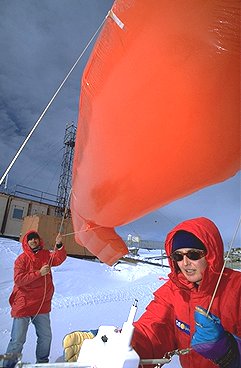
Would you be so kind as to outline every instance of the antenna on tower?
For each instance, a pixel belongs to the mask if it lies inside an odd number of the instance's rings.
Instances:
[[[70,217],[69,200],[72,185],[71,180],[72,182],[72,169],[74,152],[76,132],[76,127],[73,122],[71,123],[67,123],[65,132],[64,141],[64,152],[62,161],[61,166],[61,170],[57,194],[57,200],[56,215],[59,216],[65,215],[65,218]]]

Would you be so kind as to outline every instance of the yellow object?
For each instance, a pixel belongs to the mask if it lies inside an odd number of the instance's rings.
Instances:
[[[66,335],[63,340],[63,347],[64,351],[65,361],[70,362],[76,362],[78,358],[79,353],[84,340],[87,339],[92,339],[94,336],[94,334],[90,332],[75,331]]]

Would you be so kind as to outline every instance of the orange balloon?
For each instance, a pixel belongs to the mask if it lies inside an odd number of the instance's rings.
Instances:
[[[207,186],[220,182],[234,175],[240,168],[240,1],[234,0],[194,0],[177,1],[161,0],[116,0],[96,43],[83,75],[80,100],[78,125],[74,159],[71,209],[75,232],[80,231],[75,240],[89,248],[90,240],[83,236],[89,224],[99,229],[103,227],[101,236],[96,235],[95,229],[90,230],[95,240],[91,248],[93,254],[98,247],[99,259],[110,265],[128,251],[121,238],[115,238],[111,247],[107,246],[108,230],[115,237],[114,227],[126,224],[158,208]]]

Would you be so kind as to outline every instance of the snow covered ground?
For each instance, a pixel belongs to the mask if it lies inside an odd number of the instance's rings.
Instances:
[[[170,270],[166,268],[140,263],[135,265],[121,264],[111,267],[101,263],[81,260],[68,257],[66,261],[60,266],[52,269],[55,288],[55,292],[52,305],[51,319],[53,338],[50,358],[50,362],[60,361],[62,354],[62,339],[68,333],[80,329],[95,329],[102,325],[113,325],[121,328],[127,318],[134,299],[138,299],[138,308],[135,320],[140,316],[149,302],[152,298],[152,292],[164,283]],[[22,250],[20,243],[9,239],[0,238],[0,354],[5,353],[10,337],[12,322],[8,300],[13,284],[13,263]],[[34,327],[30,325],[23,353],[23,362],[35,363],[35,345],[36,339]],[[141,250],[139,256],[152,256],[160,254],[160,250],[150,252]],[[179,367],[178,358],[174,357],[167,367]]]

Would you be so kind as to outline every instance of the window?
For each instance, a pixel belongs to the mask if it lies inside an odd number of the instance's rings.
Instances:
[[[22,219],[23,217],[23,209],[15,208],[14,207],[12,218],[17,219]]]

